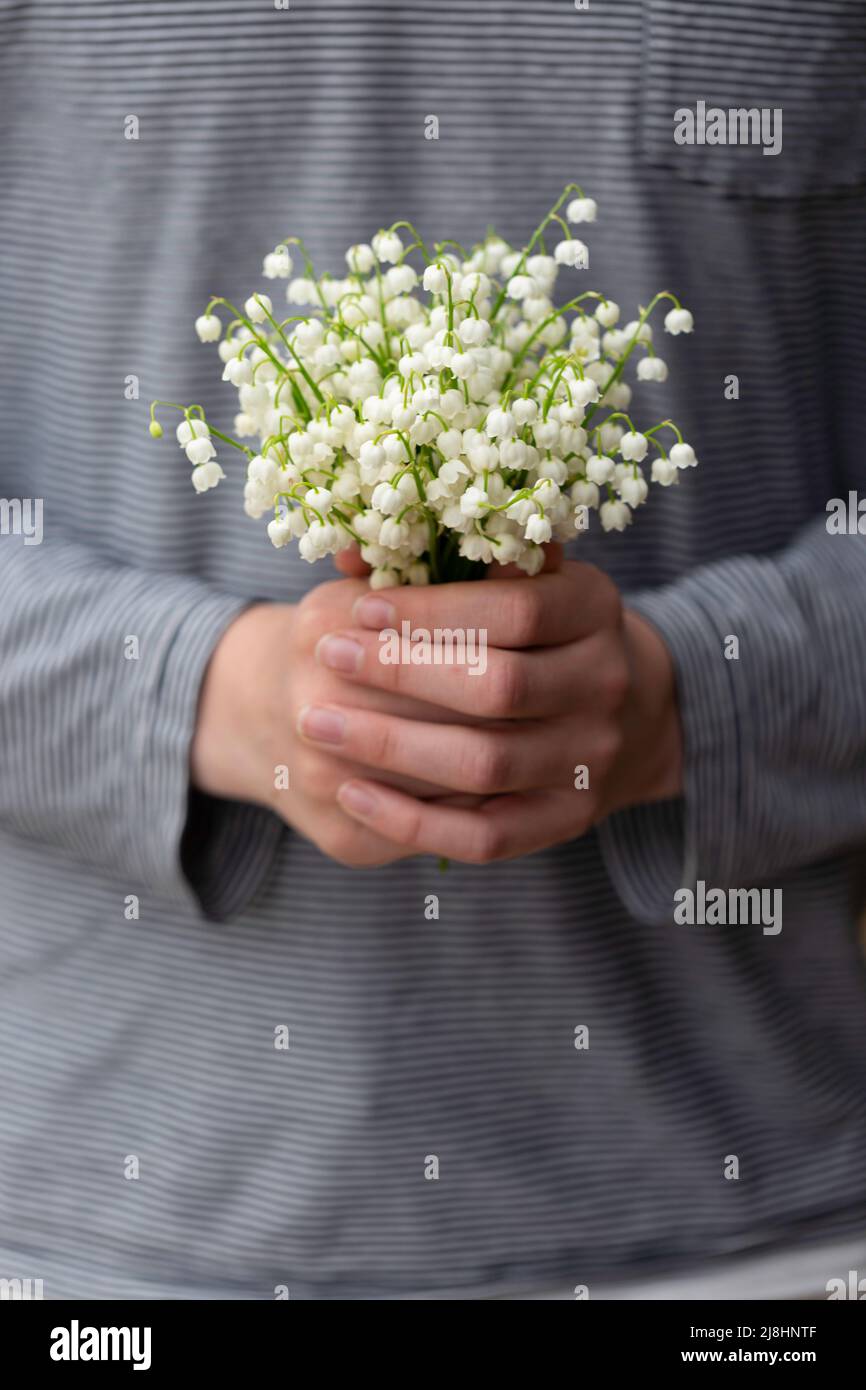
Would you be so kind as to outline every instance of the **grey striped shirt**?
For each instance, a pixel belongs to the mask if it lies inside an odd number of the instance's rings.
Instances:
[[[142,0],[0,1],[1,497],[44,500],[44,544],[0,535],[0,1275],[44,1278],[51,1296],[357,1296],[606,1283],[686,1270],[728,1255],[844,1240],[866,1217],[866,981],[854,923],[866,889],[866,539],[827,533],[826,501],[866,489],[862,418],[866,281],[863,14],[859,2],[596,0],[584,11],[563,0],[398,3]],[[580,541],[663,634],[674,655],[687,744],[683,800],[621,814],[587,837],[514,863],[438,871],[426,858],[363,874],[335,865],[264,810],[188,796],[187,758],[201,676],[218,637],[251,598],[295,601],[324,574],[269,546],[240,510],[240,473],[205,500],[194,496],[181,455],[148,444],[146,402],[169,391],[230,425],[232,402],[190,326],[210,294],[258,287],[261,254],[290,229],[306,238],[320,266],[337,269],[343,247],[404,216],[431,236],[472,240],[491,223],[516,242],[569,179],[578,179],[602,207],[591,238],[592,280],[630,309],[664,285],[694,310],[699,332],[666,345],[672,379],[649,398],[679,420],[703,462],[685,486],[656,495],[628,534]],[[696,103],[784,108],[784,151],[674,144],[673,110]],[[674,891],[695,882],[783,889],[784,930],[675,924]],[[439,140],[424,139],[427,115],[439,116]],[[424,918],[429,893],[440,898],[439,920]]]

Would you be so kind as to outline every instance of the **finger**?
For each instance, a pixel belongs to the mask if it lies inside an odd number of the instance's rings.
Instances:
[[[296,729],[301,739],[293,763],[297,783],[308,801],[332,808],[337,785],[347,780],[370,775],[370,759],[357,760],[348,756],[346,744],[337,743],[332,734],[333,724],[332,707],[324,703],[320,705],[305,706],[296,720]],[[405,774],[376,764],[375,775],[383,782],[421,800],[453,795],[454,788],[450,784],[428,780],[436,771],[435,766],[429,763],[425,766],[417,766]],[[363,712],[352,709],[353,716]]]
[[[345,576],[353,578],[368,576],[371,572],[370,566],[363,561],[357,548],[353,546],[345,550],[339,551],[334,558],[335,567]]]
[[[484,633],[488,646],[514,648],[554,645],[577,640],[604,626],[618,626],[621,608],[618,590],[611,580],[595,567],[574,561],[564,561],[560,570],[537,576],[528,584],[525,578],[491,578],[483,582],[469,582],[420,587],[406,586],[360,595],[353,608],[353,620],[358,626],[374,630],[392,629],[402,634],[404,622],[413,629],[461,631],[476,634]]]
[[[459,809],[440,802],[421,802],[372,781],[355,780],[341,784],[337,794],[339,805],[348,814],[383,837],[416,853],[429,853],[465,863],[485,863],[531,853],[574,837],[589,828],[586,813],[567,793],[532,792],[489,798],[476,810]]]
[[[335,812],[339,817],[338,824],[334,822],[335,810],[332,802],[326,814],[309,818],[302,833],[331,858],[351,868],[373,868],[410,857],[414,852],[409,848],[397,845],[346,813]]]
[[[413,780],[435,776],[437,787],[484,796],[541,787],[572,787],[576,759],[591,764],[594,741],[587,731],[580,753],[569,747],[569,728],[565,722],[548,721],[472,728],[453,724],[445,725],[395,717],[355,707],[330,704],[326,706],[306,706],[299,714],[298,731],[306,741],[327,747],[353,763],[377,770],[377,775],[394,774]],[[419,799],[428,799],[410,785],[403,788]]]
[[[581,703],[602,702],[605,710],[618,708],[626,694],[628,674],[622,643],[614,632],[599,633],[583,642],[526,651],[513,651],[487,647],[483,641],[452,641],[438,645],[404,642],[396,635],[351,629],[324,635],[315,648],[316,661],[351,682],[437,705],[458,713],[502,720],[541,718],[577,710]]]

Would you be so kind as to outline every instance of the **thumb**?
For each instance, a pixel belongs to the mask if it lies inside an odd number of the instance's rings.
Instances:
[[[364,577],[370,574],[372,568],[362,560],[359,550],[354,546],[347,549],[339,551],[334,558],[334,563],[339,572],[347,577],[354,578]]]

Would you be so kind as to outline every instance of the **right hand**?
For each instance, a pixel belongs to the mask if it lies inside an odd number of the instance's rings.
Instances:
[[[250,607],[229,626],[214,651],[201,690],[197,724],[191,751],[192,782],[207,794],[266,805],[337,862],[356,867],[381,865],[413,853],[375,834],[343,812],[336,800],[337,788],[348,779],[371,775],[370,771],[302,738],[297,723],[305,706],[346,703],[346,683],[315,661],[315,647],[323,634],[352,626],[351,612],[355,600],[369,590],[365,579],[341,579],[316,586],[298,605],[260,604]],[[354,705],[406,718],[443,719],[443,712],[421,702],[358,686],[350,693]],[[375,776],[420,797],[454,794],[422,780],[402,778],[377,771]],[[287,766],[289,789],[277,789],[277,768]],[[474,804],[477,798],[460,798],[457,804]]]

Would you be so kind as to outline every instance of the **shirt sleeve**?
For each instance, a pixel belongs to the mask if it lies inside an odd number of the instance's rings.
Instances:
[[[204,914],[218,920],[239,910],[258,888],[272,861],[285,826],[267,809],[190,793],[189,756],[202,680],[214,646],[249,600],[219,593],[197,579],[122,566],[96,558],[88,548],[63,540],[29,546],[19,536],[0,539],[0,827],[10,834],[31,838],[165,895],[196,900]]]
[[[626,602],[656,627],[669,648],[674,664],[684,738],[684,793],[682,799],[618,812],[599,828],[600,842],[614,885],[628,909],[642,921],[670,915],[675,890],[701,879],[717,887],[747,886],[866,843],[866,536],[829,533],[823,517],[810,524],[787,550],[768,557],[737,557],[702,568],[670,586],[629,596]]]

